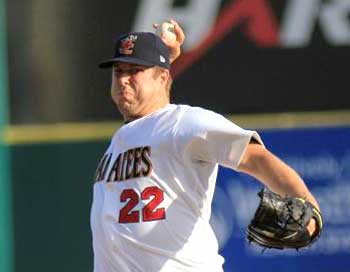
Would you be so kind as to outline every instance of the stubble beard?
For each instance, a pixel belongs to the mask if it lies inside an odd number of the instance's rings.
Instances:
[[[125,118],[129,116],[133,113],[135,105],[134,106],[135,102],[134,99],[135,99],[134,95],[133,90],[116,90],[116,95],[113,99],[119,111],[124,117]],[[117,93],[123,93],[121,92],[125,92],[129,93],[129,97],[123,97],[123,95]]]
[[[116,103],[117,105],[117,107],[120,113],[126,118],[132,115],[133,111],[133,104],[131,102],[124,101]]]

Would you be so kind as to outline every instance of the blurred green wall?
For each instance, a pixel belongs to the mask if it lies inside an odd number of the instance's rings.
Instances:
[[[100,156],[106,147],[107,142],[101,141],[90,141],[86,142],[72,142],[45,144],[35,144],[15,145],[11,146],[12,167],[13,209],[15,241],[16,272],[26,272],[30,271],[43,272],[59,272],[68,271],[81,272],[92,271],[93,264],[89,217],[94,173]]]
[[[7,62],[6,30],[5,1],[0,0],[0,272],[13,272],[13,245],[12,241],[13,237],[12,228],[11,205],[11,188],[9,166],[9,150],[7,145],[4,141],[4,132],[8,122],[8,85]]]

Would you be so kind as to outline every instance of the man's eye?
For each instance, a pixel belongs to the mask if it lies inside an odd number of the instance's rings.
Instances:
[[[115,67],[114,72],[117,75],[128,74],[132,75],[142,71],[145,69],[141,68],[138,68],[124,69],[116,68]]]
[[[133,74],[135,74],[144,70],[141,68],[133,68],[133,70],[132,68],[130,72]]]

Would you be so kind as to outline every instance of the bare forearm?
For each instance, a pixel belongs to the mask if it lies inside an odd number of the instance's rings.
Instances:
[[[239,170],[253,176],[267,186],[270,190],[283,196],[292,196],[305,198],[316,207],[319,208],[317,201],[312,195],[301,178],[296,171],[270,152],[266,150],[262,152],[259,147],[255,145],[251,153],[256,156],[251,156],[249,164],[246,162],[240,165]],[[254,150],[255,147],[258,150]]]

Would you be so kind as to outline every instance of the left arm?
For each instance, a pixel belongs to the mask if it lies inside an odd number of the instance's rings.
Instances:
[[[237,170],[253,176],[261,182],[272,191],[282,196],[287,196],[304,198],[315,206],[319,210],[320,210],[319,206],[315,198],[308,189],[304,182],[297,172],[261,145],[253,141],[248,146],[241,160]],[[311,234],[315,231],[316,227],[315,220],[313,219],[308,226],[308,229]]]

